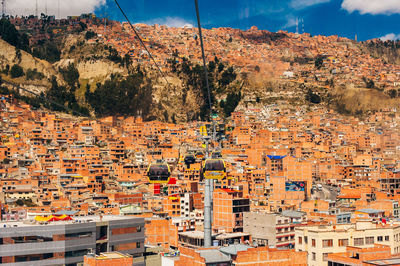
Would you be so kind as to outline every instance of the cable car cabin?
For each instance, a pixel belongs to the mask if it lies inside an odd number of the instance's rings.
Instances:
[[[213,152],[211,155],[212,160],[213,159],[217,159],[222,158],[222,156],[221,152],[215,151],[217,152]]]
[[[165,184],[169,182],[171,173],[170,169],[168,165],[169,164],[155,163],[157,164],[152,164],[148,167],[147,174],[149,183],[156,184]]]
[[[187,166],[189,168],[192,163],[193,165],[196,161],[196,157],[195,159],[194,155],[188,154],[190,155],[186,155],[184,158],[184,162]]]
[[[203,177],[207,179],[224,179],[226,176],[226,168],[224,160],[220,159],[208,159],[203,163],[202,174],[203,172]]]
[[[203,159],[205,156],[203,152],[202,151],[198,151],[198,153],[197,151],[195,155],[196,159]]]

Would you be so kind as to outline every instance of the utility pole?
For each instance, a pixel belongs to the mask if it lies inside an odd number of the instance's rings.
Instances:
[[[35,14],[37,18],[38,16],[38,0],[36,0],[35,10]]]
[[[61,19],[60,14],[60,0],[58,0],[58,19]]]
[[[47,0],[45,0],[45,15],[47,16],[48,15],[47,4]]]

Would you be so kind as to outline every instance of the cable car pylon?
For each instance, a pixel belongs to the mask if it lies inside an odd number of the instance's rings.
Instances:
[[[206,178],[205,182],[204,213],[204,247],[211,247],[212,237],[212,196],[214,184],[214,179],[210,179]],[[213,130],[212,138],[205,136],[204,139],[206,143],[206,160],[210,158],[209,145],[209,141],[215,141],[216,135],[216,130],[214,122],[212,118],[212,111],[211,94],[208,81],[208,71],[206,63],[203,41],[199,11],[198,4],[198,0],[195,0],[195,5],[198,27],[201,48],[203,64],[205,80],[207,90],[209,106],[209,119],[211,119],[212,126]]]

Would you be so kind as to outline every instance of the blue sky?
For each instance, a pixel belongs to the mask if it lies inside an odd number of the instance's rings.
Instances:
[[[254,25],[261,29],[272,31],[285,30],[295,32],[296,28],[296,18],[299,22],[299,32],[304,27],[304,31],[316,35],[337,35],[352,38],[357,34],[359,40],[365,40],[384,36],[391,39],[400,39],[400,0],[262,0],[199,0],[202,23],[205,28],[218,27],[231,27],[243,29],[247,29]],[[120,4],[128,14],[131,21],[135,23],[139,22],[165,24],[172,26],[181,26],[187,24],[196,25],[194,0],[119,0]],[[97,9],[96,14],[102,16],[105,12],[113,19],[123,20],[113,1],[107,0],[107,4]]]
[[[231,27],[243,29],[247,29],[254,25],[261,29],[272,31],[285,30],[294,32],[296,28],[296,19],[300,20],[299,27],[301,31],[304,20],[304,31],[316,35],[337,35],[352,38],[357,34],[359,40],[363,40],[385,36],[392,39],[400,39],[400,0],[199,0],[202,23],[205,28],[218,27]],[[165,24],[171,26],[182,26],[186,24],[195,25],[196,20],[195,15],[194,0],[118,0],[133,23],[137,22]],[[124,21],[113,0],[38,0],[38,13],[48,10],[48,14],[54,14],[63,17],[70,15],[77,15],[94,11],[99,16],[104,16],[106,13],[109,18]],[[34,14],[36,0],[14,0],[7,2],[7,14]],[[60,2],[60,12],[57,6]]]

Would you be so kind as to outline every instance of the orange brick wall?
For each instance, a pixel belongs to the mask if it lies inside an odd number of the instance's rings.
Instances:
[[[307,266],[307,252],[296,252],[293,250],[283,250],[271,249],[267,247],[259,247],[257,248],[249,249],[246,251],[241,251],[237,253],[237,256],[234,262],[236,266],[244,265],[261,266],[279,266],[296,265],[298,266],[302,265]]]
[[[96,260],[96,258],[86,257],[85,255],[84,261],[84,265],[87,266],[131,266],[133,263],[133,259],[132,257],[128,258],[120,258],[112,259]]]

